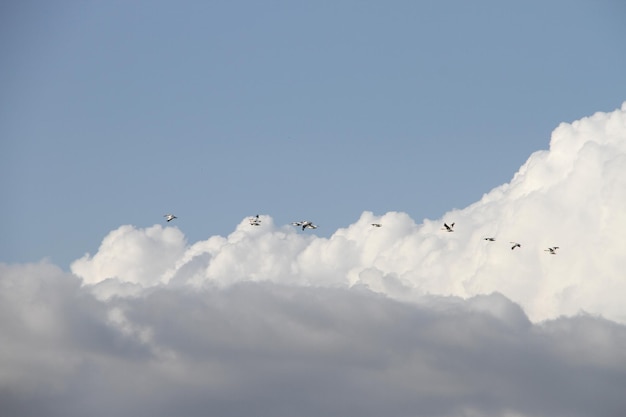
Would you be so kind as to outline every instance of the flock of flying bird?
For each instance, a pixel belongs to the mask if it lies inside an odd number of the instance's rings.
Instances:
[[[312,229],[316,229],[318,226],[307,220],[308,221],[299,221],[293,222],[290,224],[294,226],[301,227],[303,231],[308,228]],[[261,220],[258,214],[256,216],[249,218],[249,223],[253,226],[261,226]],[[448,232],[454,232],[455,223],[454,222],[449,225],[445,222],[441,230]],[[556,253],[559,248],[558,246],[554,246],[543,250],[547,252],[552,255],[556,255]],[[167,214],[163,216],[166,217],[166,221],[169,222],[177,218],[174,214]],[[521,244],[516,242],[509,242],[512,244],[511,251],[517,248],[521,248]],[[482,239],[484,240],[492,242],[496,240],[494,237],[486,237]],[[378,223],[372,223],[371,225],[374,227],[382,227],[382,224]]]
[[[454,232],[454,227],[455,223],[451,223],[449,226],[446,222],[444,225],[441,230],[443,230],[447,232]],[[558,246],[554,246],[552,247],[548,247],[550,248],[543,250],[545,251],[552,255],[556,255],[556,253],[559,248]],[[511,250],[513,250],[517,248],[521,248],[521,244],[516,242],[510,242],[512,245]],[[493,243],[496,239],[493,237],[486,237],[482,239]]]

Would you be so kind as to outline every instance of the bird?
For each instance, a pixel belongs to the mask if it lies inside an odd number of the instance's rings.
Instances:
[[[299,221],[297,222],[292,222],[291,224],[295,226],[301,226],[302,228],[302,230],[305,230],[307,228],[315,229],[319,226],[313,224],[311,221]]]
[[[175,215],[171,214],[167,214],[163,216],[166,217],[167,222],[169,222],[177,218]]]
[[[445,222],[441,230],[444,230],[448,232],[452,232],[454,231],[453,228],[455,224],[454,222],[449,225],[448,226]]]
[[[518,247],[522,248],[521,247],[521,244],[520,244],[516,242],[509,242],[513,244],[513,247],[512,245],[511,250],[513,250]]]
[[[550,247],[547,249],[545,251],[552,255],[556,255],[557,248],[558,249],[560,248],[558,247],[554,246],[556,247]]]
[[[380,227],[383,225],[379,223],[372,223],[371,225],[375,227]]]
[[[491,237],[487,237],[483,238],[483,240],[490,241],[492,242],[496,240],[495,238]]]
[[[258,214],[256,216],[252,217],[249,218],[250,225],[255,226],[260,226],[261,222],[261,221]]]

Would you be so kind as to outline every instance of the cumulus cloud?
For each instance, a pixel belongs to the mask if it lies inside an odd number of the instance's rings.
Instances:
[[[261,215],[261,226],[251,226],[245,218],[229,236],[215,236],[189,245],[179,228],[122,226],[105,237],[98,251],[73,262],[70,273],[48,263],[0,266],[0,415],[23,416],[232,416],[452,416],[618,416],[626,409],[626,320],[623,243],[619,232],[626,227],[626,104],[620,109],[559,126],[553,134],[549,150],[534,153],[509,182],[495,189],[467,208],[451,210],[439,219],[416,222],[403,212],[363,213],[357,221],[324,239],[288,225],[276,225],[270,215]],[[441,231],[442,222],[455,223],[455,232]],[[557,256],[543,251],[549,246],[561,246]],[[510,241],[520,242],[523,246],[512,251]]]
[[[626,308],[622,296],[626,291],[623,273],[626,268],[626,245],[619,231],[626,229],[626,105],[612,113],[598,113],[570,124],[563,123],[553,132],[549,150],[535,152],[508,183],[496,188],[465,209],[454,209],[435,221],[427,219],[418,224],[405,213],[391,212],[379,216],[365,211],[356,222],[337,231],[328,238],[320,238],[292,227],[275,225],[271,216],[263,215],[261,227],[250,226],[245,218],[228,237],[215,236],[188,246],[178,228],[156,226],[142,230],[125,225],[110,233],[94,256],[86,256],[72,264],[71,270],[89,284],[97,284],[106,279],[146,286],[174,283],[196,287],[207,285],[225,286],[240,282],[257,281],[343,288],[360,285],[402,300],[414,299],[424,294],[453,295],[467,297],[496,291],[521,304],[532,320],[542,320],[584,311],[626,323]],[[440,231],[443,222],[456,222],[455,232],[448,233]],[[557,256],[550,256],[544,249],[560,246]],[[521,248],[512,251],[510,241],[520,242]],[[483,237],[496,237],[496,242],[484,241]],[[384,224],[381,228],[371,227],[374,222]]]
[[[113,231],[106,236],[96,254],[92,257],[88,254],[72,263],[72,271],[83,278],[85,283],[97,283],[110,278],[121,278],[124,282],[147,285],[154,284],[156,279],[161,279],[167,271],[175,266],[175,262],[184,255],[186,242],[184,236],[180,230],[170,227],[163,228],[159,225],[140,230],[130,225],[125,225]]]

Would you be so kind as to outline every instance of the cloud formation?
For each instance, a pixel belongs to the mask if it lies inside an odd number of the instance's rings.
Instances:
[[[269,215],[261,215],[262,226],[251,226],[245,218],[228,237],[215,236],[188,246],[178,228],[155,226],[145,229],[123,226],[107,235],[95,256],[88,255],[72,263],[71,270],[89,284],[97,284],[109,279],[109,290],[113,288],[111,281],[148,287],[170,283],[198,287],[209,285],[225,286],[247,281],[343,288],[361,285],[400,300],[410,300],[425,294],[452,295],[463,297],[499,292],[521,305],[533,321],[542,320],[583,311],[626,323],[626,308],[622,296],[626,291],[623,273],[626,269],[625,244],[620,232],[626,229],[626,105],[612,113],[598,113],[570,124],[563,123],[553,132],[549,150],[534,153],[508,183],[496,188],[468,208],[451,210],[438,220],[426,220],[417,225],[406,213],[390,212],[381,216],[365,211],[356,222],[326,238],[317,238],[310,230],[302,231],[288,225],[277,226]],[[453,233],[440,231],[443,222],[457,223]],[[544,251],[553,245],[560,248],[556,257]],[[511,242],[519,242],[521,247],[511,251]],[[371,223],[382,223],[382,228],[372,227]],[[485,241],[484,237],[495,237],[495,242]]]
[[[0,268],[2,323],[1,343],[0,408],[3,415],[92,416],[129,415],[139,416],[204,415],[314,416],[325,415],[366,416],[450,416],[562,416],[617,415],[626,405],[622,392],[626,381],[626,326],[586,315],[533,324],[519,306],[498,293],[470,298],[423,296],[416,302],[400,302],[362,287],[352,289],[279,284],[268,282],[243,282],[222,288],[206,287],[190,291],[189,287],[156,286],[137,297],[113,297],[103,301],[96,299],[77,277],[44,263]]]
[[[620,231],[626,230],[626,104],[621,109],[561,125],[554,131],[549,150],[534,153],[509,182],[487,193],[475,204],[418,224],[405,213],[391,212],[379,216],[365,211],[357,221],[325,239],[287,225],[276,225],[270,215],[261,215],[261,226],[251,226],[246,218],[227,237],[217,236],[190,245],[178,227],[157,225],[143,229],[126,224],[108,234],[97,252],[74,261],[70,273],[48,263],[0,266],[0,415],[21,416],[207,416],[399,416],[554,417],[619,416],[626,408],[626,309],[623,304],[625,259]],[[455,223],[454,232],[441,231],[442,222]],[[560,246],[557,256],[543,251],[550,246]],[[510,241],[522,243],[512,251]]]

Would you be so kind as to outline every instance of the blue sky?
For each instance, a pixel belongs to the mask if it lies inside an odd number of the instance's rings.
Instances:
[[[186,2],[144,1],[126,2],[28,1],[0,7],[0,50],[4,63],[0,72],[1,207],[5,217],[0,237],[0,262],[29,262],[48,257],[63,268],[86,252],[95,252],[106,233],[126,223],[142,227],[164,222],[163,213],[172,212],[179,216],[177,224],[190,243],[233,231],[242,218],[259,213],[271,215],[278,224],[309,218],[321,226],[314,233],[322,237],[354,222],[365,209],[381,215],[388,211],[404,211],[418,222],[473,203],[492,188],[508,181],[534,150],[547,149],[552,129],[598,111],[611,111],[626,99],[626,57],[624,50],[626,6],[617,1],[532,1],[528,2],[466,1]]]

